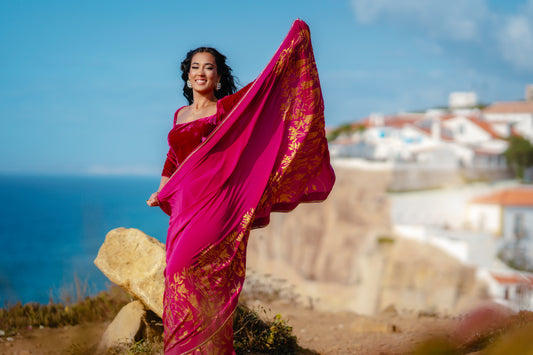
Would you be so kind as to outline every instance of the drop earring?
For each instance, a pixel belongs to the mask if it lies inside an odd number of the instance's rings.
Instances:
[[[216,86],[216,90],[220,90],[221,88],[221,83],[219,82],[217,82]]]
[[[192,84],[191,84],[190,80],[187,80],[186,84],[188,88],[192,88]]]

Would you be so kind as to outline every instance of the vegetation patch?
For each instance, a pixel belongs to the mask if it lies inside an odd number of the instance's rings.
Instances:
[[[523,179],[526,169],[533,166],[533,146],[529,140],[519,136],[512,136],[509,140],[509,147],[504,153],[507,163],[514,171],[516,175],[519,179]]]
[[[130,296],[124,291],[117,286],[113,286],[108,291],[104,291],[93,297],[87,297],[82,300],[72,304],[52,303],[45,305],[37,303],[28,303],[23,306],[20,302],[14,305],[0,309],[0,329],[4,330],[6,334],[15,333],[19,329],[25,329],[43,326],[52,328],[79,324],[83,322],[90,322],[107,321],[112,320],[121,308],[131,300]]]
[[[18,304],[0,309],[0,327],[3,331],[3,336],[7,337],[16,335],[19,330],[40,327],[48,327],[53,328],[92,322],[100,322],[111,321],[125,304],[131,302],[131,296],[117,286],[112,286],[108,291],[104,291],[93,297],[88,297],[73,304],[53,303],[46,305],[36,303]],[[262,310],[262,315],[241,303],[237,308],[234,315],[234,346],[237,354],[259,353],[270,354],[295,354],[298,349],[296,337],[292,335],[292,329],[279,314],[269,320],[266,311]],[[152,315],[145,320],[145,325],[144,338],[133,344],[128,344],[109,350],[107,354],[138,354],[149,355],[162,353],[163,347],[162,330],[156,328],[161,327],[161,319],[151,312],[146,313]],[[72,344],[66,353],[73,354],[91,354],[95,351],[94,346],[76,344]]]
[[[237,354],[244,354],[252,352],[257,352],[269,354],[295,354],[298,348],[297,344],[296,337],[292,335],[292,328],[283,320],[279,314],[275,315],[272,320],[266,320],[259,316],[258,312],[252,310],[240,303],[234,315],[234,322],[233,326],[234,332],[234,347]],[[262,311],[266,317],[267,313],[263,308]]]
[[[377,238],[377,243],[380,245],[390,245],[394,244],[395,240],[394,238],[387,235],[382,235]]]

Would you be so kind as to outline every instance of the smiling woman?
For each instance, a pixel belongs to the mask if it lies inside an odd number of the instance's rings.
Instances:
[[[194,80],[199,79],[216,78],[216,85],[211,90],[217,99],[222,98],[235,92],[236,88],[232,74],[232,69],[226,63],[226,57],[215,49],[210,47],[200,47],[187,53],[186,57],[181,64],[182,76],[181,76],[184,81],[183,93],[189,104],[192,104],[194,100],[194,92],[193,87],[189,85],[192,75]]]
[[[188,53],[182,65],[185,96],[191,105],[176,110],[174,124],[168,136],[170,147],[158,192],[152,194],[147,202],[148,206],[160,206],[170,217],[166,243],[166,258],[164,308],[165,354],[233,354],[232,317],[244,282],[247,240],[251,229],[267,225],[272,211],[291,211],[301,202],[322,201],[329,195],[335,179],[330,163],[324,127],[323,102],[308,27],[303,21],[297,20],[271,61],[257,79],[236,93],[231,70],[225,63],[225,57],[212,48],[200,48]]]

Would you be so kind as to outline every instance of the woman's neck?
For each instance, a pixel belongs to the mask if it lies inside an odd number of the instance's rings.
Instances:
[[[213,92],[212,95],[208,96],[198,95],[194,95],[193,100],[193,104],[192,102],[191,107],[195,110],[200,110],[202,109],[210,106],[217,102],[217,99]]]

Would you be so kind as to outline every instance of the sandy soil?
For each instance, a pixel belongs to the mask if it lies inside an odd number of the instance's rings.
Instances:
[[[348,312],[337,312],[333,313],[307,309],[302,307],[281,303],[275,303],[265,306],[273,316],[279,312],[286,321],[293,327],[293,334],[297,336],[299,345],[304,348],[315,351],[320,354],[370,354],[374,355],[385,354],[406,354],[417,344],[432,336],[450,334],[457,324],[457,320],[427,316],[420,317],[414,314],[399,316],[394,312],[390,312],[377,316],[366,316]]]
[[[65,354],[79,354],[91,347],[95,349],[98,344],[100,339],[106,328],[108,323],[91,323],[75,326],[68,326],[61,328],[40,328],[24,330],[12,337],[12,340],[6,337],[0,337],[0,354],[12,355],[25,355],[44,354],[48,355]]]
[[[251,306],[268,317],[273,317],[279,313],[291,325],[301,347],[320,354],[405,354],[417,344],[434,335],[451,334],[458,321],[429,315],[421,317],[415,314],[400,316],[392,312],[373,317],[365,316],[347,312],[333,313],[313,310],[298,305],[277,302],[269,304],[255,305]],[[0,354],[78,354],[89,348],[95,348],[107,325],[106,323],[94,323],[54,329],[45,328],[20,331],[11,341],[7,341],[5,336],[0,338]]]

